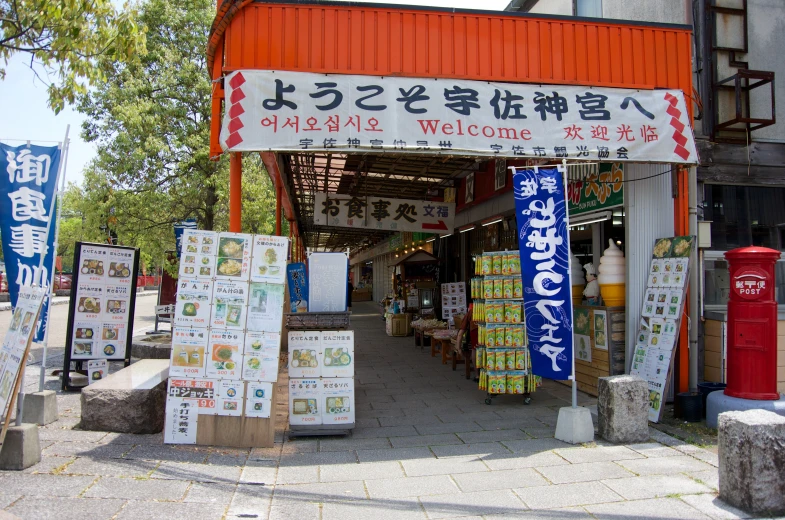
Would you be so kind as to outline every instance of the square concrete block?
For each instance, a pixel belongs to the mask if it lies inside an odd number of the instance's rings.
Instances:
[[[731,505],[754,514],[785,515],[785,417],[765,410],[749,410],[743,411],[726,412],[719,415],[719,484],[720,498]]]
[[[58,412],[56,392],[49,390],[38,392],[25,394],[23,416],[23,422],[41,425],[46,425],[58,420]]]
[[[608,441],[616,443],[634,443],[643,442],[649,439],[648,424],[649,395],[647,382],[640,377],[627,375],[603,377],[598,379],[598,435]]]
[[[0,452],[0,469],[5,470],[24,470],[36,464],[41,461],[41,451],[38,433],[38,424],[23,423],[22,425],[9,427]]]
[[[577,444],[591,442],[594,440],[594,427],[589,409],[584,407],[560,407],[554,438],[572,444]]]

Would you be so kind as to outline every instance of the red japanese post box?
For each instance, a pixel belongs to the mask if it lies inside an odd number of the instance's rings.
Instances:
[[[724,393],[731,397],[759,400],[776,400],[780,398],[777,388],[777,305],[775,298],[775,263],[780,257],[779,251],[761,247],[747,247],[733,250],[724,254],[729,264],[731,292],[728,307],[727,348],[727,385]]]

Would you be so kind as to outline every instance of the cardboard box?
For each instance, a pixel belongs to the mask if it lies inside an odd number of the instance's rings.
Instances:
[[[399,314],[395,315],[389,315],[387,319],[387,327],[388,335],[395,337],[400,337],[407,336],[407,318],[408,314]]]

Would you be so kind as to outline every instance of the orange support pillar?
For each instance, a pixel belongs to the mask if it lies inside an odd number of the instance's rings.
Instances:
[[[238,233],[242,231],[242,154],[234,152],[230,154],[230,172],[229,217],[229,231]]]
[[[282,190],[281,186],[276,186],[276,193],[275,228],[275,236],[281,236],[282,232],[281,212],[282,204]]]
[[[686,316],[689,316],[689,292],[688,290],[683,307],[684,318],[681,323],[675,367],[677,371],[675,381],[678,392],[689,392],[689,334]],[[676,236],[689,235],[689,180],[688,169],[678,166],[675,180],[678,188],[678,195],[674,202],[674,230]],[[694,270],[699,266],[692,266]]]

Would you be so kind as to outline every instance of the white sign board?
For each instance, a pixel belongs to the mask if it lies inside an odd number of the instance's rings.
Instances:
[[[308,276],[309,285],[308,312],[345,312],[347,308],[348,274],[348,256],[344,253],[311,253],[309,257],[308,266],[309,271]]]
[[[343,153],[360,153],[389,151],[428,154],[516,157],[697,164],[698,158],[683,93],[679,90],[639,90],[562,85],[511,84],[450,79],[333,75],[275,70],[239,70],[229,74],[225,80],[226,106],[220,139],[223,150],[234,152],[271,150],[276,151],[323,151]]]

